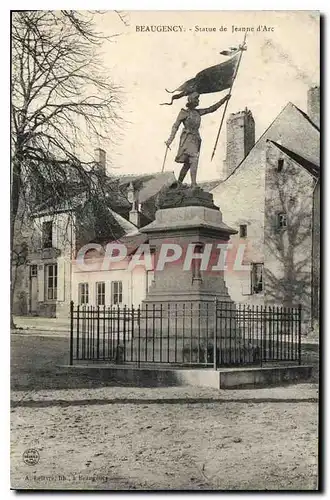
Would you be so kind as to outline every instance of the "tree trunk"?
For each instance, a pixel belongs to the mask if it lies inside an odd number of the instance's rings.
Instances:
[[[11,328],[15,328],[15,324],[13,318],[13,305],[15,286],[16,277],[17,271],[16,266],[13,262],[14,235],[15,227],[18,211],[21,188],[21,166],[19,160],[19,154],[15,153],[12,165],[12,175],[11,198],[11,210],[10,233],[10,249],[11,253],[10,266],[10,274],[11,278],[10,287],[10,324]]]

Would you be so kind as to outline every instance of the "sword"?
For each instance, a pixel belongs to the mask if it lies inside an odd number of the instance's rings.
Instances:
[[[169,149],[171,149],[166,143],[166,149],[163,162],[162,168],[161,172],[165,171],[164,170],[166,160],[167,154]]]

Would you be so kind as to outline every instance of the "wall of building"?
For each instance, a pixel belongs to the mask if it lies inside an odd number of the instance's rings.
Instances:
[[[63,213],[54,215],[47,215],[36,217],[31,220],[31,229],[30,250],[28,258],[28,264],[25,269],[25,274],[27,298],[27,313],[48,317],[67,317],[70,309],[71,291],[71,258],[74,245],[74,221],[68,213]],[[46,292],[46,266],[50,264],[57,264],[57,300],[48,300]],[[53,221],[52,234],[52,248],[43,249],[42,238],[42,230],[43,222]],[[34,307],[32,306],[30,269],[32,265],[37,266],[37,302]]]
[[[11,282],[13,287],[12,308],[13,315],[24,315],[28,313],[29,305],[29,275],[27,267],[28,252],[32,233],[32,229],[30,221],[26,213],[26,208],[24,203],[20,202],[17,216],[15,220],[13,244],[13,251],[11,273]]]
[[[111,281],[123,281],[123,304],[138,306],[146,296],[146,288],[151,279],[150,272],[148,276],[143,266],[137,266],[132,273],[118,267],[110,271],[88,272],[80,272],[72,268],[77,248],[89,241],[94,241],[94,233],[93,229],[86,219],[86,213],[82,214],[83,222],[80,217],[73,219],[67,212],[55,215],[44,215],[30,220],[29,251],[27,264],[20,267],[17,279],[17,292],[15,299],[14,314],[21,315],[30,314],[47,317],[69,317],[71,300],[78,301],[78,282],[89,282],[90,305],[96,305],[96,283],[103,280],[106,284],[106,304],[110,306],[110,292]],[[48,300],[46,291],[46,267],[50,264],[57,264],[57,300]],[[42,232],[43,222],[53,221],[52,248],[43,249]],[[31,305],[31,284],[30,271],[32,265],[37,267],[37,275],[35,279],[37,283],[37,301],[34,301],[33,312]],[[87,232],[92,239],[90,240],[86,237]],[[77,235],[75,231],[80,228]]]
[[[273,145],[269,144],[266,157],[265,228],[265,243],[264,247],[265,261],[265,304],[282,304],[287,307],[302,303],[303,319],[306,324],[310,322],[312,301],[312,232],[313,192],[314,180],[303,168],[299,166],[280,151]],[[278,217],[281,213],[286,214],[287,220],[287,227],[279,228]],[[278,159],[284,160],[282,171],[278,171]]]
[[[312,264],[313,268],[312,273],[312,320],[317,323],[319,320],[320,294],[320,243],[321,245],[320,236],[320,182],[317,182],[314,188],[313,207],[313,245]]]
[[[72,280],[72,299],[75,304],[79,304],[79,283],[88,283],[89,297],[88,306],[96,306],[97,282],[105,282],[105,304],[107,307],[112,305],[111,298],[111,282],[118,281],[122,282],[122,304],[131,307],[135,307],[139,306],[146,295],[147,289],[150,285],[152,277],[152,273],[147,273],[144,266],[136,266],[131,272],[127,268],[130,260],[112,264],[109,269],[101,270],[102,261],[97,258],[86,261],[86,269],[81,269],[77,263],[73,265]],[[88,269],[89,265],[98,269],[92,270]]]
[[[278,293],[274,298],[271,272],[275,275],[277,282],[281,282],[283,275],[282,265],[271,253],[269,248],[270,244],[269,235],[271,219],[274,224],[274,210],[279,210],[278,203],[278,193],[273,177],[273,167],[270,162],[277,162],[277,158],[269,158],[269,145],[268,140],[272,140],[296,151],[303,151],[306,158],[315,161],[319,153],[319,142],[318,133],[295,106],[289,103],[256,143],[254,147],[241,164],[228,178],[216,187],[212,192],[215,204],[219,206],[223,214],[223,221],[238,231],[240,224],[247,224],[247,238],[241,240],[239,235],[232,236],[230,241],[236,249],[239,244],[245,243],[246,247],[243,264],[258,263],[264,263],[265,268],[264,283],[264,292],[256,294],[251,294],[251,273],[247,271],[236,272],[230,268],[225,272],[225,278],[230,295],[234,301],[256,304],[269,303],[283,304],[284,296]],[[309,259],[309,263],[302,267],[299,271],[298,278],[303,289],[303,302],[306,306],[306,318],[310,317],[311,305],[311,236],[310,229],[312,206],[311,186],[313,182],[309,174],[300,167],[296,167],[286,187],[288,200],[296,191],[296,179],[302,191],[297,198],[306,201],[299,205],[302,219],[305,211],[309,226],[307,238],[305,244],[301,243],[295,253],[295,260],[302,252]],[[301,224],[301,232],[305,230]],[[308,281],[309,285],[303,286]]]
[[[241,166],[225,181],[216,187],[212,192],[215,204],[220,207],[223,217],[223,221],[231,227],[239,232],[239,225],[247,224],[247,238],[241,238],[239,234],[231,236],[230,243],[234,248],[230,253],[234,259],[239,245],[245,245],[244,252],[243,264],[248,265],[253,262],[258,263],[263,262],[264,258],[263,249],[264,207],[265,160],[264,141],[255,146]],[[263,300],[263,293],[251,294],[251,274],[250,270],[241,271],[232,269],[234,263],[230,262],[225,273],[225,279],[230,296],[234,301],[261,304]]]

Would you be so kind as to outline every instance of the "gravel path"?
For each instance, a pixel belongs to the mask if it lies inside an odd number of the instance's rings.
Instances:
[[[132,490],[169,489],[206,490],[210,489],[237,490],[317,489],[317,389],[313,383],[280,388],[237,391],[222,391],[191,387],[157,388],[108,387],[93,389],[76,389],[12,392],[12,417],[11,482],[13,488],[94,489]],[[27,448],[36,448],[41,456],[36,466],[25,465],[22,456]]]
[[[255,390],[228,391],[190,387],[126,387],[113,380],[104,384],[77,374],[69,377],[56,367],[68,363],[68,339],[20,335],[16,334],[12,336],[11,365],[12,402],[11,419],[11,488],[51,489],[166,490],[180,489],[195,490],[285,489],[312,490],[317,488],[317,455],[318,393],[316,383]],[[29,448],[37,449],[40,458],[36,465],[27,465],[23,459],[24,452]],[[309,356],[316,356],[312,349]]]

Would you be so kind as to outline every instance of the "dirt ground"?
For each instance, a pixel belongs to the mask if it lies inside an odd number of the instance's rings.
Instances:
[[[11,488],[53,489],[162,490],[313,490],[317,489],[317,450],[318,419],[317,387],[315,383],[277,388],[239,391],[227,391],[190,387],[170,387],[148,388],[119,386],[114,380],[112,387],[92,387],[89,381],[85,381],[85,387],[76,388],[74,379],[63,382],[54,369],[50,359],[61,359],[60,343],[16,338],[12,352],[11,467]],[[31,448],[39,451],[39,462],[30,466],[24,462],[23,453]],[[40,360],[34,364],[33,355]]]

